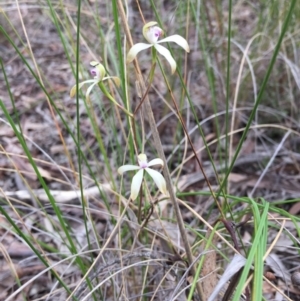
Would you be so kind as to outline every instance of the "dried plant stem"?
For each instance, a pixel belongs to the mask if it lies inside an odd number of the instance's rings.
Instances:
[[[169,191],[170,198],[174,207],[179,229],[186,253],[189,264],[191,267],[192,276],[196,276],[196,270],[193,264],[194,261],[192,253],[187,237],[185,229],[184,223],[178,203],[174,191],[170,174],[161,142],[158,131],[156,125],[148,95],[146,95],[143,107],[145,115],[148,117],[154,141],[155,148],[159,156],[164,162],[164,167],[163,171],[166,182],[168,193]],[[118,5],[119,13],[125,32],[130,48],[133,44],[131,34],[129,29],[125,12],[121,0],[118,0]],[[142,90],[143,96],[147,90],[147,89],[138,64],[135,59],[134,65],[135,63],[136,76]],[[203,300],[203,291],[200,282],[197,281],[197,291],[201,300]]]

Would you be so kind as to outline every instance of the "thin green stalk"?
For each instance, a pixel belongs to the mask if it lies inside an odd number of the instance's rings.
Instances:
[[[265,225],[262,230],[261,237],[254,260],[254,277],[252,287],[252,301],[261,300],[263,296],[262,297],[263,287],[264,262],[263,258],[266,251],[267,238],[268,226],[268,221],[266,217],[266,220],[260,221],[260,219],[254,219],[254,231],[255,235],[258,230],[260,222],[264,223]],[[263,199],[262,206],[263,204],[264,206],[265,202]]]
[[[128,116],[128,117],[133,118],[132,112],[131,114],[127,109],[123,107],[118,103],[117,102],[111,95],[106,88],[102,81],[101,80],[98,84],[99,87],[105,96],[114,104],[119,108],[125,112]]]
[[[177,105],[171,89],[167,78],[165,73],[159,60],[158,61],[165,82],[167,86],[172,99],[177,114],[180,120],[180,122],[185,133],[189,143],[195,156],[195,158],[207,184],[212,196],[214,199],[217,206],[219,210],[220,215],[224,218],[225,218],[224,212],[223,212],[221,207],[210,184],[209,180],[205,173],[204,169],[198,157],[195,149],[191,139],[189,135],[178,107]],[[205,139],[203,136],[203,141],[205,141]]]
[[[197,125],[204,144],[207,151],[208,156],[213,168],[219,184],[222,183],[220,182],[218,177],[218,173],[215,166],[214,160],[212,156],[209,148],[206,141],[205,136],[203,132],[199,121],[197,112],[196,111],[188,90],[184,82],[184,80],[182,76],[181,70],[178,70],[177,74],[178,74],[180,80],[181,86],[184,90],[185,94],[187,98],[194,118]],[[168,82],[164,76],[166,84],[169,88],[169,91],[172,91]],[[157,14],[156,16],[159,24],[161,23],[161,21],[159,15]],[[173,51],[169,46],[169,49],[173,56]],[[163,73],[163,69],[161,66],[160,68],[162,73],[165,74]],[[225,201],[227,204],[227,201],[225,197]],[[179,69],[178,65],[176,69]],[[227,195],[224,192],[223,195]],[[199,167],[201,168],[200,164]],[[203,175],[205,176],[204,172]],[[214,195],[213,193],[212,196]]]
[[[77,28],[76,51],[76,67],[75,71],[76,83],[76,108],[77,130],[77,141],[81,141],[80,118],[80,114],[79,91],[79,77],[80,55],[80,33],[81,11],[81,0],[78,0],[77,5]],[[82,167],[81,149],[81,145],[78,143],[77,150],[78,169],[79,177],[79,186],[81,197],[82,211],[83,219],[87,241],[90,251],[92,247],[90,239],[89,234],[88,220],[86,215],[87,213],[87,205],[83,190]],[[92,289],[92,284],[87,276],[87,283],[90,289]],[[86,272],[86,267],[82,263],[81,266],[82,271]],[[96,297],[93,293],[94,300],[96,301]]]
[[[260,244],[262,237],[265,226],[266,228],[267,222],[267,217],[269,210],[269,203],[265,202],[264,201],[263,207],[263,211],[261,217],[255,201],[252,201],[252,205],[254,218],[255,223],[257,223],[257,230],[255,233],[252,245],[250,250],[247,256],[247,261],[245,265],[238,284],[232,301],[239,301],[241,295],[244,288],[244,285],[248,276],[253,263],[253,261],[257,253],[258,248],[260,248]],[[257,298],[259,299],[254,299],[257,300],[261,300],[261,298]],[[258,292],[255,293],[258,294]]]
[[[0,211],[10,224],[15,230],[18,235],[27,243],[30,248],[36,255],[47,268],[51,267],[50,266],[48,262],[35,247],[31,242],[30,240],[23,232],[15,223],[4,208],[0,205]],[[67,284],[65,284],[63,280],[62,280],[54,269],[50,270],[52,274],[62,286],[66,291],[66,292],[70,294],[71,292]],[[0,98],[0,105],[2,104],[2,100]],[[77,297],[73,299],[77,300]]]
[[[72,60],[66,42],[60,29],[61,28],[58,21],[56,12],[55,11],[52,5],[51,0],[47,0],[47,4],[50,9],[50,15],[51,15],[58,34],[60,38],[61,42],[62,45],[64,49],[64,53],[66,54],[69,64],[72,70],[74,76],[76,75],[76,71],[72,63]]]
[[[13,130],[27,157],[37,176],[39,181],[48,197],[51,204],[66,235],[67,239],[69,243],[68,247],[72,253],[72,254],[76,254],[76,248],[70,235],[65,222],[62,214],[53,197],[50,192],[33,159],[25,141],[22,135],[18,130],[4,104],[0,98],[0,106],[4,114],[8,120]],[[50,267],[48,263],[40,254],[31,243],[30,241],[17,225],[13,221],[1,205],[0,207],[0,211],[6,218],[14,228],[17,232],[26,242],[30,247],[36,254],[46,267]],[[56,273],[53,270],[53,274],[60,284],[65,288],[68,293],[71,291],[68,288]],[[81,260],[78,256],[76,259],[77,263],[81,266]]]
[[[249,117],[244,131],[240,139],[231,163],[223,181],[218,191],[217,196],[219,197],[223,190],[228,178],[231,171],[240,152],[245,139],[256,113],[258,106],[262,99],[264,93],[274,65],[280,49],[280,47],[286,32],[293,14],[293,10],[297,1],[298,0],[292,0],[288,13],[283,25],[282,30],[277,43],[265,76],[264,78],[259,92],[253,108]]]
[[[17,108],[16,109],[14,98],[10,88],[10,85],[7,76],[2,59],[0,56],[0,62],[1,68],[3,73],[6,86],[6,90],[8,91],[9,97],[12,104],[13,108],[14,115],[12,117],[14,121],[18,126],[23,136],[22,128],[20,123],[19,114]]]
[[[56,104],[52,99],[48,92],[42,84],[37,76],[18,48],[3,28],[4,27],[0,26],[0,30],[7,39],[11,45],[12,45],[16,52],[35,80],[39,85],[39,86],[49,100],[55,111],[57,113],[65,128],[74,142],[77,149],[80,150],[81,155],[83,160],[87,167],[95,184],[99,187],[99,192],[104,199],[105,200],[106,198],[99,186],[98,182],[95,176],[93,171],[92,171],[85,155],[82,151],[80,147],[78,147],[79,143],[75,137],[67,122],[65,120],[59,109],[57,108]],[[109,206],[107,206],[107,208],[111,214],[111,212]]]
[[[217,99],[216,95],[215,78],[214,71],[212,67],[212,60],[207,50],[208,48],[206,44],[205,45],[205,40],[207,40],[207,35],[206,26],[200,26],[199,22],[196,17],[196,13],[193,1],[191,1],[191,7],[194,18],[196,22],[196,25],[199,29],[199,36],[198,36],[204,60],[207,77],[211,94],[212,102],[212,103],[214,114],[217,114]],[[216,131],[217,133],[217,137],[220,137],[220,127],[219,122],[217,117],[215,120]],[[207,15],[205,11],[201,11],[203,12],[199,14],[201,15],[203,24],[205,24],[205,16]],[[219,141],[219,155],[220,159],[222,159],[221,152],[220,154],[221,147]],[[202,36],[200,28],[201,29],[203,29],[204,37]]]
[[[203,251],[202,252],[203,254],[200,259],[197,266],[196,274],[193,280],[192,285],[190,289],[187,301],[191,301],[193,297],[195,291],[196,285],[196,283],[200,277],[200,275],[204,262],[206,254],[206,251],[210,248],[214,248],[213,244],[212,243],[215,233],[215,229],[217,229],[217,223],[214,228],[214,230],[212,230],[208,239],[206,243],[206,245]],[[207,239],[206,237],[203,239]]]
[[[14,123],[3,102],[0,102],[0,105],[7,119],[15,133],[29,161],[37,175],[38,179],[46,193],[51,204],[58,218],[66,237],[69,244],[66,244],[72,254],[78,254],[74,243],[70,235],[70,230],[65,222],[62,214],[53,197],[50,192],[48,187],[44,180],[40,174],[36,165],[32,157],[30,152],[27,147],[26,142],[24,138],[18,131]],[[65,127],[68,131],[77,147],[78,143],[61,114],[45,88],[41,83],[39,79],[30,66],[18,48],[11,39],[1,25],[0,30],[4,35],[15,50],[39,85],[45,94],[49,99],[51,103],[60,117]],[[78,255],[75,260],[83,272],[85,271],[84,265],[80,257]],[[95,182],[98,187],[99,185],[88,165],[87,165]],[[84,158],[85,163],[88,163],[84,155],[81,156]],[[99,186],[100,194],[103,194],[100,188]],[[82,155],[81,149],[79,148],[81,153]]]
[[[119,67],[121,82],[122,95],[121,95],[125,108],[130,111],[130,109],[131,103],[127,97],[128,96],[127,91],[127,77],[125,63],[123,58],[124,54],[125,51],[126,54],[126,49],[122,49],[122,37],[120,29],[120,23],[118,9],[116,1],[111,1],[112,5],[112,9],[114,21],[114,25],[116,37],[118,56],[119,63]],[[133,131],[135,127],[133,127],[130,118],[127,117],[127,123],[131,129],[130,133],[128,147],[129,145],[129,154],[132,161],[134,162],[135,158],[135,153],[134,140],[136,136],[136,135]]]
[[[147,96],[144,103],[144,111],[148,118],[152,132],[155,147],[159,156],[164,162],[164,167],[163,171],[166,182],[167,188],[175,211],[180,232],[182,238],[186,253],[188,261],[191,266],[192,275],[196,275],[196,270],[192,263],[193,263],[193,257],[191,249],[188,241],[184,223],[182,215],[175,194],[169,170],[164,152],[154,118],[152,109],[149,98]],[[119,13],[121,17],[127,39],[131,48],[133,44],[131,35],[126,18],[125,12],[121,0],[113,0],[119,9]],[[136,76],[139,83],[141,87],[143,94],[146,90],[146,86],[141,73],[138,63],[135,64],[136,70]],[[203,294],[201,285],[197,281],[197,291],[200,299],[202,300]]]
[[[230,77],[231,55],[231,37],[232,31],[231,33],[232,5],[232,0],[229,0],[229,5],[228,9],[229,13],[228,18],[228,24],[227,45],[227,63],[226,84],[226,100],[225,127],[225,136],[226,134],[225,141],[225,173],[229,174],[228,165],[228,161],[230,158],[228,157],[229,143],[229,119],[230,91]],[[224,183],[224,189],[226,192],[227,183],[227,179]]]
[[[66,54],[69,64],[72,70],[72,72],[75,77],[79,76],[79,72],[80,64],[77,63],[76,70],[75,69],[73,65],[69,50],[67,44],[60,28],[62,28],[61,27],[58,20],[57,15],[52,5],[51,1],[47,0],[47,3],[50,9],[50,13],[52,17],[55,26],[59,35],[62,45],[64,49],[64,53]],[[112,175],[111,167],[108,159],[107,158],[106,152],[104,147],[101,148],[101,142],[99,145],[101,149],[100,149],[103,155],[106,164],[107,169],[110,175],[110,179],[114,182],[113,180],[114,178]],[[77,45],[76,49],[78,49],[79,38],[78,37],[80,37],[80,29],[78,26],[78,22],[81,21],[77,19],[77,37],[76,43]],[[79,147],[80,140],[73,139],[77,147],[78,152],[81,147],[80,145]],[[106,198],[103,193],[101,193],[107,206],[108,210],[110,210]],[[99,139],[99,134],[98,136],[96,131],[95,135],[97,138],[98,144],[101,139]],[[92,171],[92,176],[95,180],[95,182],[97,182],[96,178],[93,176],[93,172]],[[79,56],[79,51],[76,51],[76,58],[78,54]],[[91,168],[87,165],[88,168],[91,172]],[[85,163],[87,163],[87,159],[84,159]],[[78,116],[77,118],[77,123],[78,123],[80,119],[78,121]],[[84,137],[80,137],[80,139],[84,139]],[[64,17],[65,15],[64,11],[63,9]],[[77,130],[78,128],[79,130],[78,125],[77,125]],[[80,152],[82,156],[82,152],[80,151]],[[71,134],[71,131],[68,132]],[[78,98],[76,98],[77,102]],[[78,139],[78,134],[77,137]]]

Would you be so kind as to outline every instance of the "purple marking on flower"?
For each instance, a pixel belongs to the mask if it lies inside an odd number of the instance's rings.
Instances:
[[[156,26],[151,26],[153,27],[149,27],[146,31],[145,29],[145,37],[149,43],[154,44],[158,41],[158,40],[163,34],[163,30],[160,28]]]
[[[154,36],[155,40],[156,43],[159,37],[160,38],[162,36],[163,32],[164,31],[160,28],[156,26],[155,27],[151,27],[149,30],[150,35],[152,34]]]
[[[95,68],[94,68],[90,70],[91,75],[95,77],[98,75],[97,69]]]
[[[154,28],[153,29],[155,37],[160,37],[162,32],[162,30],[160,28],[156,27]]]
[[[140,168],[144,169],[148,167],[148,163],[144,161],[139,161],[139,164]]]

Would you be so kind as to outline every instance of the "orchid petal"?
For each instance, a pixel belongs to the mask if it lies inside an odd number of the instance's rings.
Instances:
[[[149,168],[150,166],[159,165],[164,166],[163,160],[159,158],[158,158],[151,160],[148,164]]]
[[[143,178],[144,170],[142,169],[140,169],[133,178],[132,180],[131,187],[131,193],[130,198],[133,200],[135,200],[137,197],[139,193],[141,186]]]
[[[124,165],[118,168],[118,172],[121,176],[124,172],[135,170],[141,169],[140,168],[140,167],[135,165]]]
[[[176,68],[176,63],[171,54],[169,50],[163,46],[159,45],[160,44],[155,44],[154,46],[157,51],[166,58],[169,63],[171,67],[171,70],[172,74],[175,72]]]
[[[86,99],[89,100],[89,95],[94,86],[98,84],[99,82],[99,80],[94,80],[94,83],[88,87],[87,91],[86,92]]]
[[[160,172],[159,174],[159,172],[149,168],[147,168],[145,169],[152,178],[156,184],[162,194],[167,194],[166,183],[164,178]]]
[[[105,77],[101,80],[103,81],[108,80],[113,80],[116,86],[119,87],[121,83],[120,79],[117,77],[112,77],[108,76],[110,77]]]
[[[139,52],[143,50],[147,49],[153,46],[152,44],[138,43],[134,45],[133,45],[129,51],[127,55],[127,63],[129,63],[133,61],[136,57]]]
[[[163,39],[158,41],[157,43],[168,42],[174,42],[183,48],[186,52],[190,52],[190,49],[188,43],[184,38],[179,35],[171,35],[173,36],[169,36]]]
[[[95,82],[95,79],[91,79],[89,80],[84,81],[80,83],[79,84],[78,86],[80,87],[77,89],[81,89],[82,86],[87,83]],[[76,85],[75,85],[71,88],[70,93],[70,97],[74,97],[76,93]]]

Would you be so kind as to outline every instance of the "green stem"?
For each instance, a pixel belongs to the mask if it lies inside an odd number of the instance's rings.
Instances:
[[[149,76],[149,83],[147,88],[142,97],[140,102],[136,108],[133,115],[137,115],[136,114],[140,108],[144,101],[151,87],[152,82],[153,82],[155,66],[156,66],[156,61],[154,61],[151,68]]]
[[[151,85],[153,81],[155,68],[157,57],[157,52],[155,48],[153,46],[152,49],[152,64],[153,66],[150,71],[149,78],[149,85]]]
[[[142,97],[140,102],[134,112],[134,115],[136,115],[136,114],[140,108],[146,97],[147,96],[153,81],[155,68],[156,66],[156,55],[157,53],[155,48],[153,46],[152,49],[152,66],[150,70],[149,77],[149,83],[147,88],[145,92],[144,93],[143,97]]]
[[[113,103],[122,110],[130,117],[133,118],[133,114],[131,113],[123,107],[118,103],[117,102],[111,95],[107,90],[103,83],[103,82],[100,81],[98,84],[99,87],[105,96]]]

